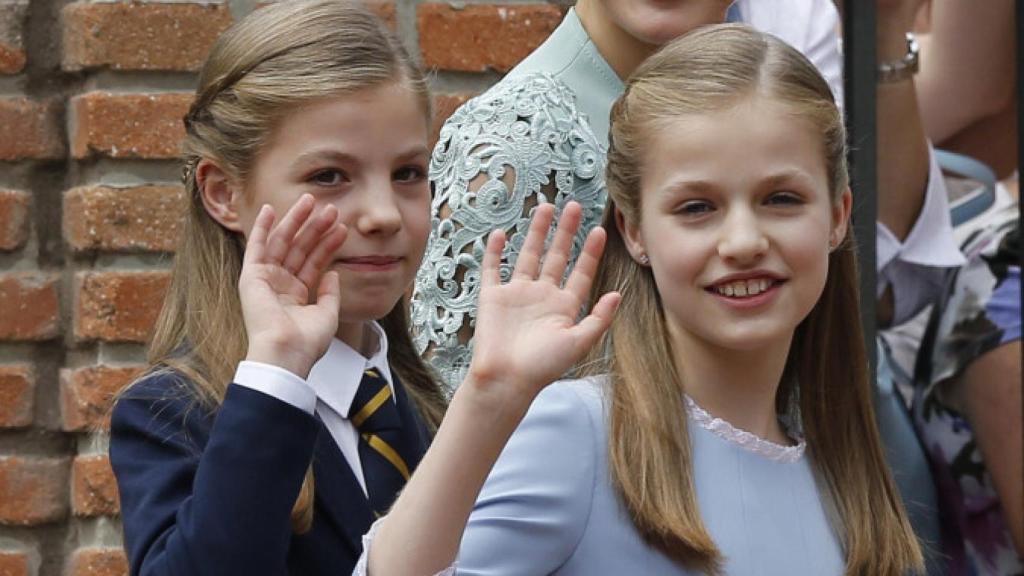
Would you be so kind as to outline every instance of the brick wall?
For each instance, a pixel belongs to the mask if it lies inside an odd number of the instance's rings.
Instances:
[[[136,374],[144,357],[144,344],[163,292],[183,198],[175,158],[183,132],[180,119],[189,104],[197,70],[214,38],[229,24],[254,9],[257,0],[230,0],[226,3],[99,2],[56,0],[0,0],[0,576],[114,576],[128,573],[121,543],[117,496],[107,458],[103,419],[112,394]],[[565,5],[516,1],[506,4],[401,0],[375,5],[431,70],[439,122],[469,97],[487,88],[545,38],[559,21]]]

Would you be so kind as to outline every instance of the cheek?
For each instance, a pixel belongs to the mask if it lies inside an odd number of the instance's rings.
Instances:
[[[402,207],[404,226],[410,240],[410,247],[415,253],[410,255],[418,260],[422,259],[430,232],[430,199],[429,194],[425,194],[420,197],[410,199]]]

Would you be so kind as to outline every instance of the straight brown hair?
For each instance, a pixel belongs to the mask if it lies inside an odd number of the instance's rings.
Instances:
[[[421,103],[425,122],[430,122],[431,102],[423,73],[391,31],[371,12],[359,3],[342,0],[290,0],[256,10],[227,31],[216,42],[202,69],[194,102],[185,119],[186,132],[183,178],[188,204],[174,261],[171,282],[148,347],[149,377],[157,372],[173,373],[199,406],[213,412],[220,406],[238,363],[245,357],[247,342],[238,294],[244,239],[216,222],[205,210],[194,172],[200,159],[210,159],[232,177],[244,183],[263,144],[267,142],[280,119],[299,106],[395,82],[405,84]],[[388,362],[430,427],[436,429],[445,411],[446,401],[431,372],[415,353],[408,327],[407,305],[403,297],[380,322],[389,340]],[[293,529],[305,533],[312,525],[314,481],[310,465],[292,513]]]
[[[725,110],[750,97],[773,98],[819,130],[833,202],[848,186],[844,125],[828,84],[804,56],[778,39],[739,24],[704,27],[673,41],[650,58],[634,73],[612,110],[607,171],[608,201],[603,223],[609,238],[592,293],[595,297],[616,289],[623,298],[609,333],[584,364],[583,375],[608,373],[611,393],[609,447],[611,474],[616,488],[644,541],[684,566],[715,574],[721,570],[722,556],[701,520],[695,492],[685,409],[681,396],[687,385],[681,380],[653,274],[633,260],[615,223],[616,208],[632,224],[639,224],[643,162],[650,133],[660,124],[675,117]],[[797,406],[817,480],[846,557],[847,575],[899,575],[923,570],[923,558],[886,463],[873,412],[867,361],[860,325],[856,255],[850,234],[830,256],[827,280],[818,303],[796,329],[776,399],[777,412],[784,415]]]

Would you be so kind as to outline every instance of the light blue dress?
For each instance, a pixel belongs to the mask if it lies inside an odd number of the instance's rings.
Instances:
[[[456,565],[441,574],[464,576],[560,575],[565,576],[624,575],[665,576],[695,575],[644,543],[620,501],[610,479],[607,446],[607,406],[605,378],[556,382],[540,394],[504,449],[483,488],[466,527]],[[704,525],[724,557],[724,574],[742,576],[843,575],[844,554],[828,518],[812,472],[812,462],[801,446],[785,447],[760,441],[710,416],[690,403],[688,424],[697,499]],[[372,536],[363,542],[372,547]]]

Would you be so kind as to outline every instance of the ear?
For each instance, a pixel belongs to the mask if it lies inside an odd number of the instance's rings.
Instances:
[[[196,184],[202,199],[204,207],[209,215],[228,230],[239,232],[245,232],[240,220],[239,211],[242,194],[241,190],[224,170],[211,160],[204,158],[197,163],[195,174]]]
[[[830,247],[834,249],[840,245],[845,238],[848,230],[850,217],[852,209],[852,194],[851,190],[848,186],[832,206],[832,217],[830,239]]]
[[[629,222],[622,211],[616,206],[614,210],[616,226],[625,243],[627,249],[636,262],[642,263],[647,253],[641,233],[638,226]]]

